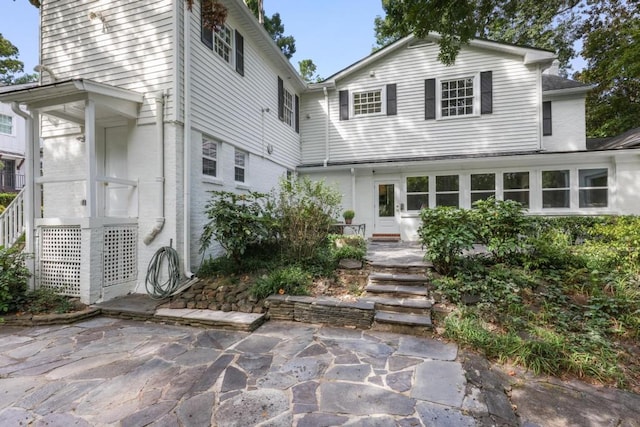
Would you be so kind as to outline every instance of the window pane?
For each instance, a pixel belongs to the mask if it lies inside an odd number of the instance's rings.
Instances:
[[[428,192],[429,188],[428,187],[428,176],[424,176],[422,177],[407,177],[407,192],[413,193],[418,192]]]
[[[570,190],[547,190],[543,192],[543,208],[570,208]]]
[[[363,92],[354,93],[353,99],[354,109],[354,114],[357,115],[373,114],[382,112],[381,90],[377,90],[373,91]]]
[[[511,200],[516,201],[522,204],[524,208],[529,208],[529,190],[523,191],[512,191],[504,192],[503,196],[504,200]]]
[[[458,207],[459,205],[459,196],[456,192],[456,194],[437,194],[436,197],[436,205],[439,206],[449,206]]]
[[[205,139],[203,139],[203,155],[212,158],[217,158],[217,144],[213,141]]]
[[[240,167],[244,167],[245,165],[245,154],[242,152],[236,150],[235,153],[235,165]]]
[[[569,170],[560,170],[556,171],[542,171],[542,188],[568,188],[570,185],[570,177]]]
[[[235,171],[234,176],[235,181],[240,182],[244,182],[245,178],[245,171],[243,168],[235,167]]]
[[[444,117],[452,116],[469,115],[473,114],[473,106],[474,102],[473,93],[473,78],[466,78],[457,80],[445,81],[441,81],[441,116]]]
[[[394,184],[378,184],[379,210],[379,217],[391,217],[395,215],[394,209],[395,205],[395,188]]]
[[[495,190],[495,174],[492,173],[488,174],[471,174],[471,190]]]
[[[582,189],[582,187],[607,187],[608,183],[607,180],[608,172],[606,168],[602,168],[600,169],[583,169],[579,170],[579,185]]]
[[[493,192],[479,192],[471,193],[471,202],[472,204],[477,201],[481,200],[485,200],[492,196],[495,197],[495,192],[491,191]]]
[[[505,190],[516,189],[529,189],[529,172],[511,172],[509,173],[504,173],[503,178],[503,184]]]
[[[411,211],[420,210],[424,208],[428,208],[429,204],[429,198],[428,194],[407,194],[407,210]]]
[[[0,114],[0,133],[2,133],[10,135],[12,134],[12,117],[7,115]]]
[[[450,175],[446,176],[436,176],[436,191],[459,191],[459,179],[458,175]]]
[[[590,208],[607,207],[608,203],[608,189],[580,189],[579,192],[579,204],[580,208]]]
[[[216,177],[216,161],[207,158],[203,158],[203,171],[202,169],[203,174]]]

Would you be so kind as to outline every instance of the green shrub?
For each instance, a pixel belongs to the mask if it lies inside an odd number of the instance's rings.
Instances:
[[[0,193],[0,206],[6,207],[14,200],[17,195],[17,193]]]
[[[525,216],[523,207],[520,203],[510,200],[496,200],[492,197],[484,200],[479,200],[473,204],[472,214],[476,225],[476,232],[479,238],[479,242],[485,244],[487,248],[493,255],[497,262],[503,262],[513,255],[520,252],[523,248],[524,241],[523,236],[528,230],[529,224],[529,218]]]
[[[47,288],[40,288],[33,291],[27,292],[22,303],[20,304],[19,308],[20,310],[31,314],[54,313],[60,314],[75,311],[75,305],[69,297],[58,294],[55,289]]]
[[[423,209],[420,213],[421,224],[418,230],[419,240],[426,248],[425,258],[433,263],[435,269],[439,274],[451,275],[454,264],[464,250],[471,249],[476,238],[475,227],[472,216],[469,210],[440,206],[432,209]]]
[[[0,313],[4,313],[15,310],[19,302],[24,298],[27,288],[27,283],[30,273],[25,265],[26,255],[14,249],[6,249],[0,245]]]
[[[633,216],[610,217],[606,223],[601,222],[594,225],[590,231],[591,237],[578,249],[578,253],[584,258],[587,265],[591,270],[605,271],[620,270],[638,272],[640,268],[640,217]]]
[[[267,276],[259,278],[251,288],[250,293],[258,299],[262,299],[276,293],[294,295],[308,295],[308,287],[312,284],[311,275],[300,267],[296,265],[284,267],[275,270]]]
[[[343,259],[357,259],[355,260],[363,261],[366,255],[366,242],[363,237],[356,235],[338,235],[334,234],[329,236],[329,240],[331,249],[331,254],[336,263]]]

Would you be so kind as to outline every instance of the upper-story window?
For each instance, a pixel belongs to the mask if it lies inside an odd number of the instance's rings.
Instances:
[[[0,133],[8,135],[13,135],[13,120],[12,116],[1,114],[0,115]]]
[[[278,116],[281,121],[285,123],[299,133],[299,97],[286,87],[282,78],[278,76],[277,80],[278,96]]]
[[[238,74],[244,76],[244,39],[238,30],[232,30],[229,26],[223,25],[215,31],[205,27],[204,22],[204,17],[201,20],[201,39],[204,44],[215,52],[218,56],[235,69]]]
[[[375,90],[356,92],[353,93],[353,108],[354,116],[358,116],[372,114],[377,114],[382,112],[382,89],[377,89]]]
[[[215,30],[214,37],[214,51],[226,62],[230,64],[232,60],[233,44],[232,31],[226,26],[224,25],[216,31]]]
[[[283,95],[283,121],[290,126],[294,127],[294,95],[285,88]]]
[[[218,177],[218,143],[215,141],[205,137],[203,137],[202,142],[202,174],[211,177]]]
[[[450,80],[443,80],[440,82],[441,90],[441,116],[446,117],[470,115],[474,114],[474,77],[465,78]]]

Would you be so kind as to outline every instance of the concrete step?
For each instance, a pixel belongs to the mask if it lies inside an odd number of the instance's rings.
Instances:
[[[376,310],[389,312],[402,313],[425,314],[429,314],[430,310],[433,305],[432,301],[421,297],[417,298],[395,298],[383,296],[371,296],[360,299],[363,300],[373,302]]]
[[[378,324],[390,324],[426,328],[431,328],[432,324],[430,315],[421,315],[409,313],[397,313],[382,311],[377,311],[373,320]]]
[[[422,286],[384,284],[380,285],[376,284],[368,284],[365,288],[365,292],[372,294],[387,294],[394,297],[400,297],[404,296],[415,297],[423,296],[426,297],[429,295],[429,291],[426,287]]]
[[[265,320],[265,314],[233,312],[226,312],[204,309],[176,309],[160,308],[155,313],[153,321],[168,321],[180,324],[195,326],[213,327],[217,328],[241,331],[252,331],[258,328]]]

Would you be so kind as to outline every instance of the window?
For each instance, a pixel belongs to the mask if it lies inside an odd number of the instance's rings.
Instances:
[[[487,199],[492,196],[496,197],[495,196],[495,173],[489,173],[485,174],[471,174],[471,201],[472,205],[475,201]]]
[[[513,200],[522,204],[524,208],[529,208],[529,172],[508,172],[503,174],[503,200]]]
[[[578,171],[579,189],[579,208],[599,208],[608,206],[608,170],[605,168],[600,168],[596,169],[581,169]]]
[[[543,104],[543,136],[548,136],[552,135],[552,106],[551,101],[544,101]]]
[[[474,115],[474,80],[471,76],[466,78],[451,80],[443,80],[440,82],[441,90],[441,117],[451,117],[469,115]]]
[[[13,135],[13,129],[12,116],[1,114],[0,115],[0,133],[9,135]]]
[[[378,89],[374,90],[361,92],[354,92],[353,97],[354,116],[359,116],[364,115],[382,113],[382,91]]]
[[[459,179],[458,175],[449,175],[445,176],[436,176],[436,206],[448,206],[459,207]]]
[[[226,63],[231,63],[232,43],[232,31],[226,26],[224,25],[214,32],[214,50]]]
[[[235,149],[235,159],[234,178],[236,182],[245,183],[246,159],[246,153],[242,151]]]
[[[570,208],[570,170],[554,170],[552,171],[542,171],[542,202],[543,208]]]
[[[283,98],[283,121],[290,126],[294,127],[294,96],[286,89],[284,89]]]
[[[429,207],[429,176],[418,176],[414,177],[406,177],[407,195],[407,211],[417,211]]]
[[[217,161],[218,147],[218,143],[210,139],[203,137],[202,144],[202,174],[213,177],[217,177],[217,173],[218,165]]]

